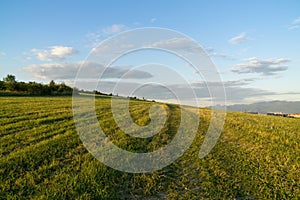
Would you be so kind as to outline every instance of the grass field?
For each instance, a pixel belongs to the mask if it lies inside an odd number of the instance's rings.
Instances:
[[[228,112],[220,140],[209,155],[203,159],[198,159],[198,154],[209,124],[210,110],[206,109],[200,109],[200,126],[196,137],[192,145],[181,158],[172,164],[158,171],[151,173],[136,174],[121,172],[108,167],[98,161],[86,150],[77,134],[73,119],[71,97],[0,97],[0,199],[142,199],[155,199],[160,198],[175,199],[300,199],[300,120],[285,118]],[[135,152],[147,152],[158,148],[169,143],[176,133],[180,113],[178,107],[173,105],[167,105],[168,117],[167,123],[159,134],[150,139],[142,139],[132,138],[122,133],[113,119],[110,109],[110,98],[96,98],[96,111],[99,118],[99,122],[111,140],[120,147]],[[130,105],[131,114],[136,123],[142,125],[149,123],[148,108],[155,102],[132,101]]]

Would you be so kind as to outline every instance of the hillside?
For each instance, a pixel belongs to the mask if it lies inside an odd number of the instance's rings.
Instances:
[[[271,101],[267,102],[259,102],[251,104],[239,104],[228,106],[227,107],[228,110],[240,112],[256,112],[263,113],[274,112],[293,113],[300,113],[300,101],[291,102],[289,101]]]
[[[300,165],[300,147],[299,143],[300,121],[296,119],[228,112],[225,125],[220,138],[217,144],[209,155],[202,159],[198,159],[198,154],[209,124],[210,114],[210,109],[200,109],[200,125],[194,142],[181,158],[172,164],[156,172],[136,174],[121,172],[108,167],[96,160],[84,147],[78,136],[74,125],[72,109],[72,97],[0,97],[0,199],[151,199],[297,199],[300,195],[299,169]],[[143,152],[152,151],[171,142],[177,130],[180,113],[177,106],[171,105],[165,105],[168,112],[167,122],[161,132],[150,139],[142,139],[130,137],[122,132],[114,121],[110,108],[110,98],[106,96],[98,97],[95,102],[99,123],[113,142],[122,148],[135,152]],[[149,123],[148,109],[156,102],[137,101],[132,100],[130,104],[130,111],[133,118],[140,126]]]

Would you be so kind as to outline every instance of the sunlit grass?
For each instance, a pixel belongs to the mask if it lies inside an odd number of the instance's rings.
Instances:
[[[203,159],[198,158],[199,150],[209,125],[210,109],[200,109],[200,124],[197,135],[191,147],[174,163],[157,172],[141,174],[133,174],[117,171],[106,166],[95,159],[84,147],[77,134],[72,117],[72,101],[70,97],[0,97],[1,108],[0,113],[0,199],[28,198],[39,199],[137,199],[150,197],[176,199],[296,199],[300,196],[300,147],[299,142],[300,120],[284,118],[228,112],[225,125],[220,139],[215,147],[209,155]],[[110,98],[96,98],[96,111],[100,124],[109,138],[117,145],[132,152],[145,152],[152,151],[168,144],[176,133],[180,118],[180,111],[178,107],[173,105],[167,105],[168,118],[164,128],[155,137],[145,139],[133,138],[125,134],[114,121],[110,108]],[[131,116],[138,125],[146,125],[151,122],[148,114],[150,106],[155,102],[131,101],[130,106]]]

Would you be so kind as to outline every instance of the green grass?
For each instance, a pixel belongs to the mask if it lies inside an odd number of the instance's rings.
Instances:
[[[108,167],[96,160],[84,147],[77,134],[74,124],[72,112],[72,97],[0,97],[0,199],[142,199],[154,199],[158,198],[177,199],[298,199],[300,195],[300,135],[300,119],[294,119],[229,112],[227,114],[225,125],[219,141],[210,154],[202,160],[197,157],[209,124],[210,110],[206,109],[200,109],[200,125],[196,138],[191,146],[182,157],[172,164],[158,171],[152,173],[136,174],[121,172]],[[170,142],[176,133],[181,113],[176,105],[166,105],[168,113],[167,124],[157,135],[149,139],[132,138],[122,132],[114,121],[110,108],[110,98],[104,98],[98,97],[96,101],[96,110],[100,124],[110,139],[119,146],[133,152],[143,152],[152,151]],[[130,108],[132,118],[138,125],[145,125],[151,122],[148,113],[150,107],[155,102],[131,101]]]

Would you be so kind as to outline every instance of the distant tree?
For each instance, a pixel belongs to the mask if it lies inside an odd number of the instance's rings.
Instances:
[[[0,81],[0,90],[6,90],[5,82],[4,81]]]
[[[33,95],[37,95],[41,94],[41,84],[34,82],[29,82],[27,86],[28,90],[29,93]]]
[[[102,95],[103,94],[99,91],[95,90],[92,92],[98,95]],[[79,90],[75,88],[72,89],[76,92],[76,90]]]
[[[55,83],[52,79],[49,84],[50,87],[55,87],[56,84]]]
[[[55,94],[57,93],[58,89],[59,86],[57,85],[56,84],[52,79],[49,84],[50,92],[50,93]]]
[[[59,83],[58,90],[59,95],[60,94],[65,94],[63,95],[68,94],[72,94],[73,90],[72,88],[66,85],[64,84],[66,83],[61,83],[60,85]]]
[[[6,82],[6,89],[9,91],[16,91],[17,87],[16,89],[16,83],[12,82]]]
[[[42,85],[41,91],[42,89],[41,94],[44,95],[51,95],[51,91],[52,93],[51,88],[49,85]]]
[[[15,83],[16,81],[16,77],[14,75],[8,74],[4,79],[3,77],[3,81],[9,83]]]
[[[27,92],[27,84],[24,82],[18,82],[14,83],[15,85],[15,86],[14,90],[22,92]]]
[[[1,87],[6,89],[4,90],[15,91],[17,90],[17,86],[16,77],[14,75],[8,74],[4,79],[3,77],[4,85],[5,86]]]

